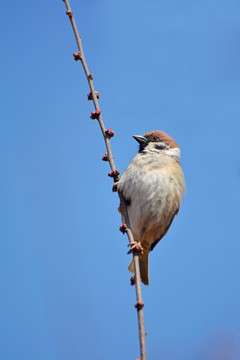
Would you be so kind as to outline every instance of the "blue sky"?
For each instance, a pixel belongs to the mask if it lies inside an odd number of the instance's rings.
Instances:
[[[4,360],[135,359],[139,354],[134,288],[129,286],[127,238],[118,231],[120,220],[117,195],[111,192],[112,182],[108,175],[108,164],[100,161],[105,149],[97,122],[89,119],[93,106],[87,99],[88,85],[81,66],[73,60],[72,54],[77,49],[63,1],[27,2],[12,1],[2,5],[1,110],[1,176],[0,180],[1,222],[1,328],[0,358]],[[94,75],[95,87],[100,93],[100,104],[106,128],[110,127],[117,133],[111,143],[117,168],[122,172],[137,152],[138,145],[130,136],[156,129],[164,130],[176,139],[182,150],[182,166],[186,177],[187,195],[169,232],[150,255],[150,286],[143,288],[148,358],[154,360],[223,360],[226,353],[228,360],[240,359],[239,221],[240,177],[239,142],[240,84],[240,2],[235,0],[201,1],[96,1],[82,2],[71,0],[71,5],[77,22],[89,68]]]

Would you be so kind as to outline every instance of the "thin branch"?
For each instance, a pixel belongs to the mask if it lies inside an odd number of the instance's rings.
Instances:
[[[111,149],[110,139],[115,133],[110,129],[106,130],[103,121],[100,108],[98,103],[99,93],[95,91],[93,80],[93,75],[89,71],[84,55],[81,38],[79,35],[73,14],[68,0],[64,0],[67,9],[66,13],[69,17],[78,46],[78,52],[73,54],[75,61],[80,60],[87,78],[91,92],[87,95],[89,100],[93,100],[95,111],[91,113],[91,119],[96,119],[100,126],[104,139],[106,145],[107,153],[103,156],[102,160],[109,161],[111,171],[108,175],[113,178],[114,182],[113,191],[117,191],[117,185],[119,172],[115,166]],[[146,354],[145,337],[143,309],[144,304],[142,300],[141,282],[139,260],[139,253],[133,250],[134,272],[135,272],[133,284],[135,284],[137,302],[135,306],[137,310],[138,317],[139,333],[140,346],[141,360],[146,360]],[[121,194],[119,194],[120,201],[124,218],[127,225],[122,225],[122,231],[126,232],[130,243],[134,242],[134,238],[130,228],[130,224],[128,215],[126,202]]]
[[[134,280],[136,292],[136,296],[137,302],[135,306],[137,310],[138,317],[139,335],[140,346],[141,360],[146,360],[146,348],[145,339],[146,335],[144,327],[144,319],[143,308],[144,304],[142,299],[141,280],[140,274],[139,253],[137,252],[133,252],[134,270]],[[126,231],[128,236],[129,242],[130,243],[134,242],[134,238],[132,233],[130,229],[130,224],[127,210],[127,206],[125,201],[121,193],[119,193],[120,201],[125,221],[127,226]]]

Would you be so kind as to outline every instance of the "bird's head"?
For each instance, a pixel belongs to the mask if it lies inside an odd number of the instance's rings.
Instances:
[[[139,150],[140,154],[142,152],[151,152],[160,153],[158,154],[164,153],[173,157],[179,162],[180,160],[181,152],[179,147],[176,141],[170,136],[164,132],[162,131],[157,130],[153,130],[148,132],[143,135],[134,135],[133,137],[140,145]]]

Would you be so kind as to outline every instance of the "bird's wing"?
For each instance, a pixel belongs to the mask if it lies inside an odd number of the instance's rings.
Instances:
[[[178,208],[171,218],[164,232],[161,237],[157,239],[153,242],[151,246],[150,251],[152,251],[159,241],[166,235],[168,231],[175,216],[179,212],[179,208]]]
[[[124,200],[126,204],[126,206],[130,206],[131,202],[131,199],[130,198],[126,198],[121,190],[121,195],[122,195]],[[121,204],[119,204],[118,210],[123,216],[123,213]]]

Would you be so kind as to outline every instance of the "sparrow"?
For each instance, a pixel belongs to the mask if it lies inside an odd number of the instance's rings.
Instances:
[[[117,186],[118,193],[122,195],[127,205],[127,209],[130,223],[130,227],[135,241],[131,245],[129,253],[137,249],[141,249],[139,256],[141,281],[146,285],[149,285],[149,267],[148,262],[149,252],[153,250],[158,243],[166,234],[175,216],[178,213],[183,196],[185,192],[185,184],[184,175],[180,163],[181,151],[176,141],[170,136],[162,131],[154,130],[141,135],[134,135],[133,137],[139,144],[139,152],[133,159],[121,176]],[[134,264],[132,260],[128,267],[129,272],[134,273]],[[125,223],[125,221],[120,204],[119,211],[122,215],[122,222]]]

